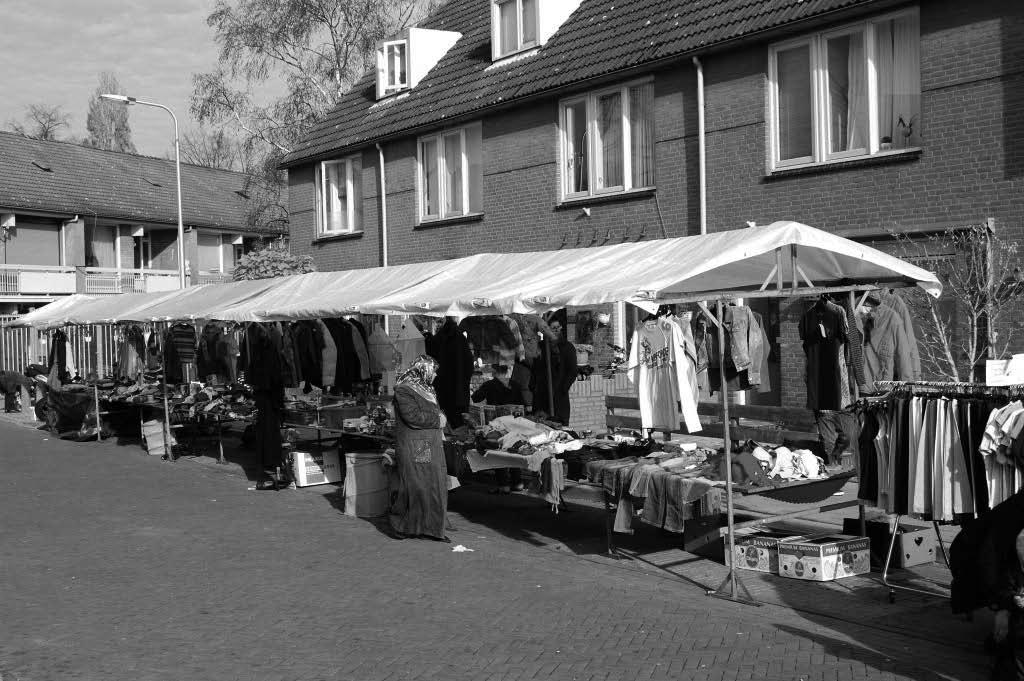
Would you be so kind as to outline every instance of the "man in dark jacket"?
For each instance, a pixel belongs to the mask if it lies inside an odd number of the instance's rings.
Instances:
[[[543,413],[564,425],[568,425],[570,418],[570,405],[569,392],[577,376],[576,348],[564,336],[564,322],[558,317],[548,323],[554,338],[546,338],[542,341],[540,356],[535,364],[533,373],[534,409],[535,413]],[[551,391],[548,390],[548,366],[550,366]]]

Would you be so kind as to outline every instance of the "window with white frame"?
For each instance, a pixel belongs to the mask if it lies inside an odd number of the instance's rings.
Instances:
[[[919,17],[916,9],[871,19],[771,46],[769,54],[769,164],[772,169],[831,162],[918,147],[920,143],[920,88]]]
[[[407,42],[403,41],[384,42],[385,76],[385,87],[387,91],[395,91],[407,88],[409,83],[408,76],[407,57],[408,53]]]
[[[492,0],[492,39],[497,49],[493,52],[498,58],[537,46],[539,42],[538,34],[539,18],[539,0]]]
[[[562,101],[560,108],[561,149],[562,172],[562,198],[574,198],[654,187],[654,83],[649,81],[628,84]]]
[[[481,124],[476,124],[419,138],[418,147],[418,174],[419,218],[421,222],[461,216],[482,212]]]
[[[316,185],[317,193],[317,230],[319,235],[329,235],[355,232],[361,230],[361,161],[358,156],[345,159],[321,162],[317,169]]]

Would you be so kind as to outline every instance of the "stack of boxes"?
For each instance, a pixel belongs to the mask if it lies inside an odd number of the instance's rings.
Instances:
[[[734,553],[725,552],[725,564],[729,565],[735,560],[736,568],[776,574],[796,579],[819,581],[828,581],[859,574],[870,572],[870,539],[863,537],[829,534],[800,536],[778,531],[737,530],[734,539]]]

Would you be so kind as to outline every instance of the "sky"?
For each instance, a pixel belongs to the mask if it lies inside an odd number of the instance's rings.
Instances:
[[[214,69],[217,58],[217,47],[205,18],[213,10],[214,0],[0,0],[0,32],[3,36],[3,46],[0,50],[0,129],[8,129],[8,120],[22,120],[26,107],[32,104],[60,105],[71,117],[70,135],[84,137],[89,98],[97,86],[100,71],[113,71],[127,95],[166,105],[175,112],[182,132],[197,126],[189,113],[193,74]],[[162,110],[134,105],[129,112],[134,143],[141,154],[163,157],[173,151],[173,128],[171,118]]]

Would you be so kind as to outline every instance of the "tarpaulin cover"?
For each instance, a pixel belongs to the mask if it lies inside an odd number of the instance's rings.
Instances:
[[[942,288],[934,274],[862,244],[796,222],[784,221],[767,225],[704,235],[552,251],[477,255],[457,259],[359,270],[313,273],[273,279],[206,285],[160,294],[127,294],[63,305],[57,313],[47,317],[48,306],[19,321],[21,325],[47,326],[118,321],[185,320],[266,321],[332,317],[355,313],[414,313],[463,317],[514,312],[537,313],[572,305],[576,306],[625,301],[649,308],[685,295],[751,292],[765,286],[775,287],[780,276],[788,288],[794,280],[819,287],[865,284],[915,284],[938,297]]]
[[[540,312],[572,305],[587,305],[622,301],[649,305],[683,295],[707,292],[758,290],[777,264],[777,250],[781,250],[782,276],[788,286],[794,278],[790,246],[796,247],[800,284],[805,287],[804,275],[817,287],[862,283],[913,283],[937,297],[942,288],[934,274],[865,245],[799,223],[786,221],[769,225],[696,236],[625,243],[601,247],[509,254],[489,254],[468,265],[456,268],[444,282],[432,280],[372,303],[377,309],[398,312],[425,311],[456,316],[518,312]]]
[[[21,316],[15,321],[9,322],[5,326],[24,326],[29,327],[62,326],[69,322],[63,321],[66,316],[84,304],[97,300],[98,297],[81,294],[74,294],[66,297],[59,298],[33,311]]]

